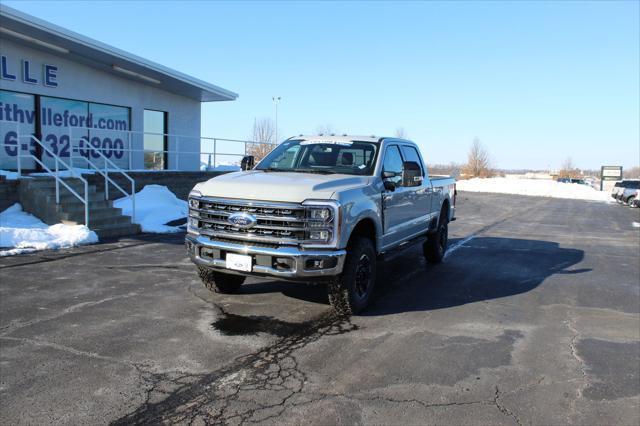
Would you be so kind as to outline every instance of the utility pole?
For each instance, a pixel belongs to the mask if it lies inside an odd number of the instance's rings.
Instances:
[[[271,98],[274,103],[275,107],[275,144],[278,144],[278,105],[281,99],[281,97],[279,96],[275,96]]]

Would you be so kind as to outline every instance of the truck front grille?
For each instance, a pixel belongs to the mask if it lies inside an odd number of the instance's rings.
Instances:
[[[295,245],[305,242],[308,228],[308,222],[305,217],[306,211],[301,204],[290,204],[272,203],[238,200],[201,198],[195,199],[191,198],[190,203],[190,220],[197,220],[197,227],[201,233],[210,236],[234,240],[251,241],[275,244],[286,244]],[[255,218],[255,224],[247,228],[236,226],[228,220],[230,216],[237,213],[246,213]]]

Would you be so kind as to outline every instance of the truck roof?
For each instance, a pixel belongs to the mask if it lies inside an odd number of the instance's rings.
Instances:
[[[385,139],[392,139],[399,140],[412,143],[411,141],[397,138],[372,136],[350,135],[342,134],[344,135],[330,135],[321,134],[317,135],[301,135],[294,137],[288,138],[294,140],[303,140],[307,141],[311,140],[316,141],[322,141],[349,142],[360,141],[371,142],[380,142]]]

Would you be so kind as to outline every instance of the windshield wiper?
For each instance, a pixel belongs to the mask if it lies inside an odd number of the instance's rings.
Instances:
[[[292,172],[295,170],[291,169],[287,169],[277,168],[268,167],[266,168],[256,169],[266,172]]]
[[[336,173],[335,171],[322,169],[302,168],[297,168],[292,170],[296,172],[306,173],[327,174],[332,174]]]

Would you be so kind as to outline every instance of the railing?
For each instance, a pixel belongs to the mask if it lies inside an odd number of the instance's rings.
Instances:
[[[184,157],[199,156],[199,162],[209,168],[217,168],[219,160],[224,158],[239,159],[249,154],[250,148],[254,146],[267,147],[267,153],[278,144],[269,142],[265,143],[256,141],[222,138],[191,136],[177,134],[108,129],[103,129],[80,127],[67,127],[70,139],[80,140],[84,139],[87,145],[110,156],[120,154],[120,158],[124,158],[124,154],[128,154],[128,170],[134,170],[134,154],[140,155],[144,160],[144,169],[155,169],[147,166],[159,165],[158,169],[179,170]],[[144,141],[146,137],[154,138],[166,138],[166,145],[172,149],[144,149]],[[119,135],[126,141],[126,145],[119,148],[106,145],[107,138],[112,138]],[[198,151],[184,147],[189,144],[201,147]],[[101,147],[95,146],[94,142],[98,143],[103,142]],[[150,156],[152,161],[146,161],[146,155]],[[100,135],[107,135],[101,141]],[[109,139],[109,145],[113,142]],[[164,165],[165,160],[169,163]]]
[[[21,162],[21,158],[30,158],[37,163],[51,175],[55,178],[55,190],[56,204],[60,204],[60,189],[59,185],[61,184],[77,198],[84,203],[85,226],[89,227],[89,211],[88,188],[88,183],[86,179],[45,146],[42,142],[33,135],[20,135],[18,127],[16,132],[19,149],[21,139],[27,138],[41,147],[45,152],[53,157],[55,162],[55,172],[51,170],[48,166],[35,155],[30,152],[23,154],[20,148],[17,152],[17,170],[18,176],[21,176],[22,169]],[[59,164],[61,164],[66,167],[72,176],[76,177],[84,184],[84,198],[82,197],[63,180],[60,176]]]
[[[89,159],[90,155],[86,156],[78,156],[73,154],[81,152],[79,148],[80,147],[72,145],[74,141],[70,134],[70,158],[73,165],[73,158],[80,158],[83,160],[105,178],[105,199],[109,201],[109,183],[116,187],[122,194],[131,199],[132,203],[132,210],[131,221],[135,223],[135,213],[136,209],[135,198],[136,193],[135,180],[122,169],[105,156],[103,152],[89,144],[87,148],[96,153],[99,157],[103,159],[104,167],[103,171],[102,169]],[[110,171],[119,173],[131,183],[131,192],[130,194],[126,191],[112,179],[108,176]],[[79,142],[84,140],[80,138],[76,140]]]
[[[265,154],[275,147],[275,143],[266,143],[248,140],[192,136],[178,134],[146,132],[115,129],[103,129],[87,127],[43,126],[42,131],[41,143],[52,146],[48,151],[56,154],[60,151],[59,158],[70,158],[69,150],[63,148],[71,140],[78,141],[85,140],[73,146],[80,145],[81,153],[72,157],[71,165],[77,167],[76,161],[88,157],[87,150],[93,154],[93,159],[107,158],[120,169],[135,170],[152,169],[180,170],[187,158],[191,167],[197,158],[200,165],[210,169],[229,162],[237,164],[242,157],[251,153],[253,147],[257,147]],[[164,149],[145,149],[145,140],[157,138],[164,144]],[[0,125],[8,125],[17,127],[20,122],[0,120]],[[0,137],[0,144],[7,144],[4,137]],[[97,152],[103,153],[102,158]],[[145,155],[148,160],[145,165]],[[27,132],[23,126],[23,133]]]

